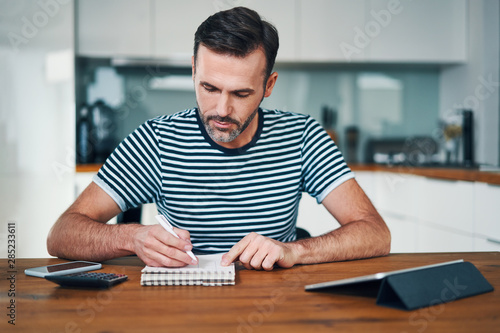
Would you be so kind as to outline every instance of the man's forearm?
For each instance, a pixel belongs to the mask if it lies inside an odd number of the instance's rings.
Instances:
[[[378,223],[362,221],[354,221],[328,233],[320,236],[301,240],[292,243],[297,255],[297,264],[309,264],[357,259],[387,255],[390,251],[390,232],[383,222]]]
[[[119,225],[109,225],[95,221],[83,215],[76,213],[65,213],[58,220],[51,230],[47,239],[47,247],[49,254],[62,258],[78,260],[103,261],[109,259],[132,254],[132,236],[136,228],[141,226],[137,224]]]

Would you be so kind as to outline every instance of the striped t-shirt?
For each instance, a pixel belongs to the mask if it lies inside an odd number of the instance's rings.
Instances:
[[[123,211],[144,203],[156,203],[158,210],[175,226],[189,231],[194,250],[200,253],[226,252],[244,236],[253,231],[283,242],[296,240],[296,221],[299,201],[303,192],[307,192],[321,202],[333,189],[354,176],[346,164],[338,148],[321,126],[310,116],[275,110],[259,109],[257,132],[250,143],[238,149],[228,149],[217,144],[208,135],[196,108],[165,116],[161,116],[147,121],[127,137],[110,156],[94,178],[95,182],[112,197]]]

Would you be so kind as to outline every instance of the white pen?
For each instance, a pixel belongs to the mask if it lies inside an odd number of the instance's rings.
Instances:
[[[159,221],[159,222],[165,230],[177,238],[180,238],[174,231],[172,226],[171,225],[163,215],[158,215],[154,217]],[[197,261],[197,259],[193,253],[192,251],[186,251],[186,252],[193,260]]]

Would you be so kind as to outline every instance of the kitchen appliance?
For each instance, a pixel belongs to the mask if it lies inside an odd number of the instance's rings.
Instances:
[[[91,137],[92,120],[91,119],[90,107],[84,103],[81,107],[79,113],[79,119],[77,123],[77,163],[84,164],[93,163],[95,159],[94,141]]]
[[[473,141],[474,137],[473,124],[473,110],[463,110],[462,114],[463,120],[462,126],[463,144],[463,163],[464,167],[473,167],[475,163],[474,162],[474,146]]]
[[[95,141],[94,148],[95,146],[95,156],[94,163],[103,163],[112,152],[116,146],[115,139],[116,126],[113,109],[106,104],[103,100],[97,100],[92,107],[92,136]]]
[[[83,104],[80,109],[79,114],[79,118],[77,128],[77,162],[81,164],[98,163],[103,163],[112,152],[116,145],[116,139],[115,137],[116,127],[113,110],[102,100],[98,100],[92,105]]]
[[[415,137],[397,138],[380,138],[382,139],[373,138],[368,140],[366,146],[365,157],[366,163],[370,163],[396,165],[402,164],[416,166],[426,166],[435,164],[435,157],[438,151],[438,143],[432,137],[426,136],[413,136]]]
[[[351,164],[354,163],[358,163],[358,152],[359,134],[359,130],[357,126],[349,126],[345,129],[346,151],[346,162]]]

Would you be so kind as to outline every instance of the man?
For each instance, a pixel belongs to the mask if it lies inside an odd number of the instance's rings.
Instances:
[[[278,47],[278,35],[273,26],[262,20],[256,12],[240,7],[213,15],[200,25],[196,33],[192,70],[198,108],[152,119],[143,124],[117,147],[88,187],[58,220],[50,232],[47,243],[50,254],[64,258],[99,261],[135,253],[148,265],[177,267],[195,263],[185,252],[192,249],[197,253],[226,252],[221,261],[224,266],[238,259],[247,269],[271,270],[276,265],[282,267],[386,255],[390,248],[390,234],[384,222],[354,179],[336,146],[317,122],[308,116],[288,112],[264,110],[259,107],[263,98],[270,96],[279,74],[272,71]],[[302,192],[308,192],[326,207],[342,227],[321,236],[296,241],[295,221]],[[104,223],[120,212],[147,202],[155,202],[159,211],[174,225],[178,240],[158,225],[146,226],[138,224],[110,225]]]

